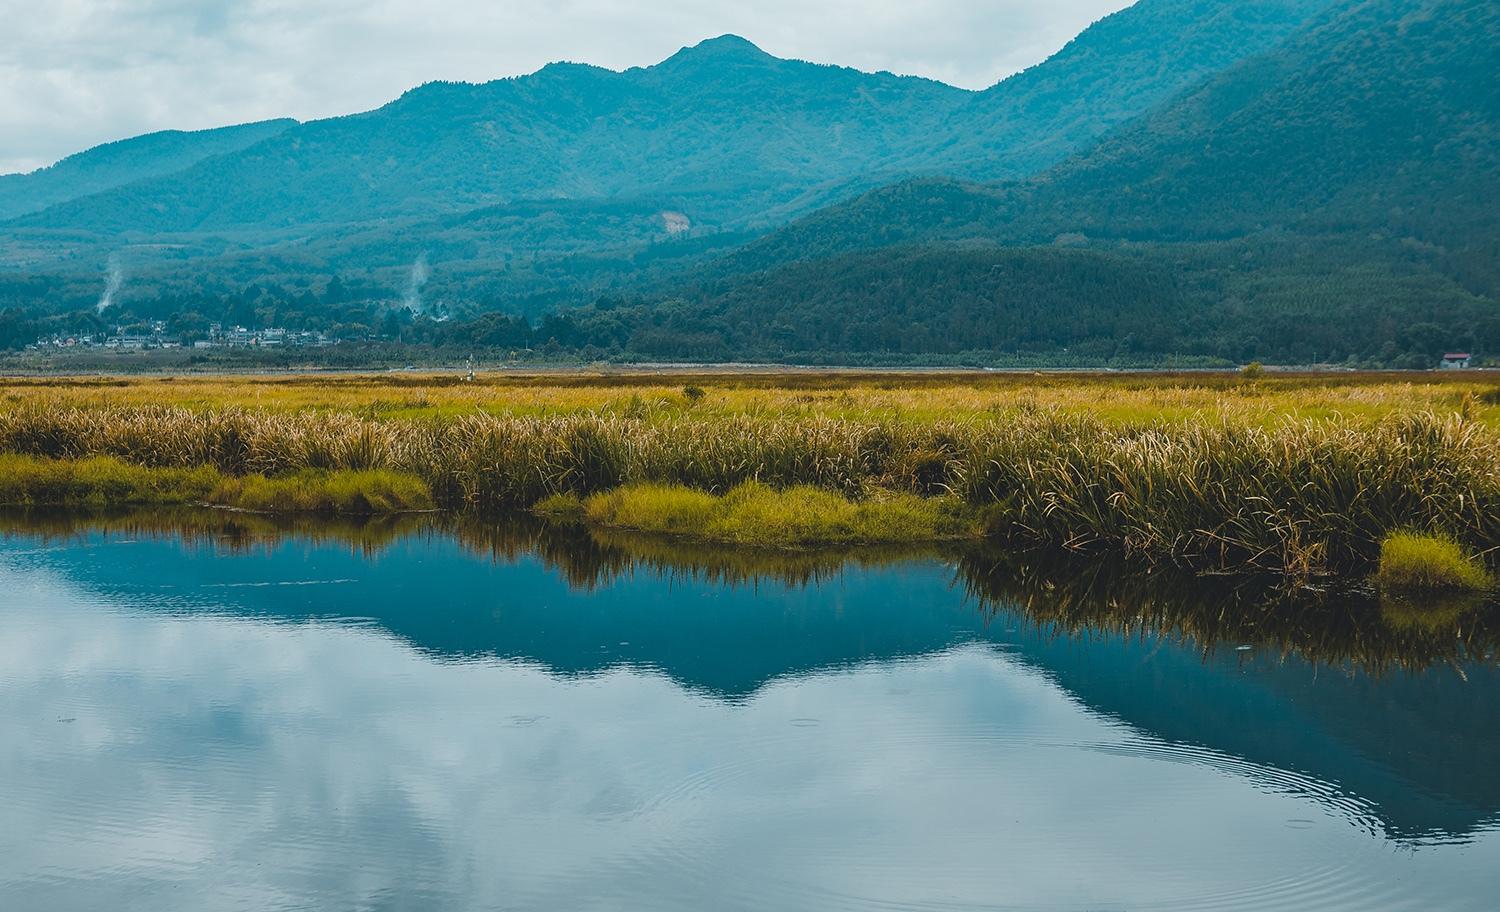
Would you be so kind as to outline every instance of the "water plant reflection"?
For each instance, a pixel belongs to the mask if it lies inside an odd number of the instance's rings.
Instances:
[[[983,545],[876,546],[791,552],[733,548],[647,535],[548,523],[520,513],[485,521],[448,514],[321,518],[265,515],[185,507],[144,511],[0,511],[0,533],[67,539],[101,531],[107,535],[169,537],[232,554],[268,549],[289,537],[318,544],[341,543],[369,558],[408,538],[452,537],[472,554],[509,564],[535,555],[576,590],[591,591],[638,574],[740,587],[768,583],[810,587],[854,567],[875,568],[916,561],[942,561],[952,569],[954,583],[981,615],[1068,635],[1117,634],[1164,637],[1195,646],[1205,659],[1224,652],[1253,650],[1373,674],[1476,662],[1500,662],[1500,606],[1480,595],[1384,595],[1365,585],[1291,586],[1281,575],[1200,575],[1169,567],[1146,568],[1121,560],[1079,555],[1015,552]]]

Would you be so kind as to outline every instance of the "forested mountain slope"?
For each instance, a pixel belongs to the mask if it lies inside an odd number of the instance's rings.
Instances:
[[[957,178],[981,180],[1009,179],[1030,176],[1095,142],[1109,130],[1244,59],[1268,51],[1316,19],[1334,0],[1250,0],[1226,3],[1221,0],[1154,0],[1136,4],[1098,21],[1044,63],[1024,71],[971,98],[944,129],[918,146],[908,160],[923,172],[939,172]]]
[[[1485,0],[1345,0],[1329,19],[1273,52],[1243,62],[1030,181],[985,186],[946,181],[911,181],[887,187],[806,218],[747,250],[746,264],[767,264],[825,253],[894,243],[961,238],[1027,243],[1083,238],[1142,241],[1219,240],[1274,229],[1310,234],[1374,232],[1447,248],[1458,258],[1468,249],[1493,249],[1500,213],[1493,202],[1500,180],[1500,21],[1500,6]]]
[[[239,151],[7,222],[9,270],[0,269],[0,304],[40,302],[11,335],[19,340],[62,310],[92,316],[103,258],[117,250],[131,277],[116,313],[234,319],[331,328],[379,326],[406,340],[658,358],[843,360],[1028,353],[1085,364],[1187,357],[1424,366],[1445,349],[1500,353],[1500,87],[1500,6],[1488,0],[1145,0],[1096,24],[1049,61],[979,94],[921,80],[780,60],[733,36],[702,43],[656,66],[619,73],[569,63],[489,85],[429,84],[370,114],[295,126]],[[827,198],[898,178],[755,239],[764,227]],[[419,274],[432,311],[409,316]],[[1005,183],[972,179],[1023,174]]]
[[[1196,80],[1281,41],[1330,0],[1145,0],[1092,26],[1051,59],[978,94],[931,81],[774,58],[743,39],[728,35],[685,50],[658,65],[619,72],[576,64],[555,64],[529,76],[480,84],[430,83],[373,112],[298,125],[254,146],[159,177],[63,204],[23,219],[20,226],[132,238],[149,235],[223,233],[242,238],[279,238],[379,219],[453,214],[468,208],[542,200],[681,199],[689,225],[735,229],[774,225],[834,199],[907,175],[953,173],[990,177],[1025,175],[1093,141],[1110,126],[1144,112]]]
[[[182,232],[230,230],[273,233],[289,226],[340,224],[385,217],[448,213],[482,205],[541,198],[580,199],[707,188],[715,191],[699,218],[743,218],[827,180],[838,180],[878,164],[888,149],[915,132],[929,131],[970,94],[934,81],[777,59],[740,38],[725,36],[688,49],[653,67],[619,72],[577,64],[552,64],[532,75],[482,84],[432,83],[370,113],[308,123],[235,155],[200,164],[177,174],[60,206],[26,220],[24,224],[110,231]]]
[[[992,185],[909,180],[803,219],[721,263],[709,279],[689,281],[659,313],[648,305],[637,315],[652,346],[664,353],[713,328],[734,347],[764,352],[1050,350],[1083,346],[1103,357],[1134,351],[1185,352],[1228,358],[1369,359],[1420,366],[1444,346],[1500,351],[1500,246],[1500,83],[1500,6],[1484,0],[1353,0],[1283,47],[1234,67],[1031,181]]]
[[[53,205],[141,181],[178,172],[212,156],[236,152],[295,126],[296,120],[281,119],[199,131],[164,131],[104,144],[70,156],[49,167],[24,174],[0,175],[0,221],[40,210]]]

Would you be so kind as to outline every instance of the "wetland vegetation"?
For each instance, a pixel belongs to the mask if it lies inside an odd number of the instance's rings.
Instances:
[[[438,508],[484,514],[533,509],[555,519],[751,546],[805,548],[823,544],[990,538],[1018,547],[1101,552],[1213,570],[1269,570],[1296,577],[1374,569],[1387,536],[1399,531],[1442,536],[1474,554],[1500,544],[1500,392],[1489,378],[1410,375],[1242,376],[1216,375],[734,374],[506,375],[477,382],[407,374],[371,376],[17,379],[0,386],[0,452],[8,454],[0,499],[12,503],[216,503],[273,512],[379,513]]]
[[[0,453],[0,506],[75,506],[79,507],[166,506],[199,503],[267,513],[366,514],[393,513],[434,509],[434,504],[426,484],[411,474],[376,469],[356,470],[303,469],[269,477],[259,474],[229,475],[210,463],[189,467],[143,466],[108,455],[61,459]]]
[[[1422,534],[1404,531],[1391,533],[1381,543],[1378,578],[1381,585],[1395,590],[1408,589],[1480,591],[1492,586],[1491,577],[1484,567],[1457,542],[1443,535]]]

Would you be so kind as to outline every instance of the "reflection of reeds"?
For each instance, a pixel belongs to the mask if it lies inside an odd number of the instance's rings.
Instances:
[[[1395,669],[1421,669],[1435,664],[1500,660],[1500,607],[1473,595],[1462,601],[1409,601],[1397,607],[1365,590],[1292,587],[1279,576],[1198,576],[1167,567],[1145,572],[1120,560],[1058,556],[1045,560],[975,548],[959,562],[959,578],[987,612],[1016,613],[1028,621],[1071,633],[1103,632],[1165,636],[1197,644],[1205,656],[1244,645],[1331,666],[1357,668],[1373,675]]]
[[[744,414],[695,417],[690,411],[663,416],[603,411],[556,415],[374,420],[348,412],[273,412],[165,407],[47,407],[30,403],[0,413],[0,451],[69,458],[107,454],[147,466],[212,466],[231,474],[280,474],[307,469],[389,469],[413,473],[428,483],[440,504],[490,510],[530,505],[553,493],[590,493],[632,482],[665,482],[721,493],[751,479],[777,488],[807,484],[859,498],[876,489],[926,494],[949,490],[991,513],[993,533],[1011,541],[1112,550],[1205,565],[1270,567],[1294,574],[1369,562],[1386,531],[1396,528],[1443,532],[1484,548],[1500,540],[1500,436],[1473,420],[1422,413],[1375,422],[1203,420],[1126,425],[1041,409],[995,418],[951,422]]]
[[[830,580],[849,568],[881,567],[936,557],[940,552],[937,545],[869,545],[850,548],[791,551],[740,548],[666,538],[660,536],[602,530],[589,533],[592,539],[626,557],[625,572],[633,572],[639,568],[664,578],[680,577],[733,586],[753,586],[763,581],[798,587],[814,585]]]
[[[494,521],[450,513],[361,518],[272,517],[198,508],[180,508],[140,512],[86,514],[52,511],[0,511],[0,535],[28,534],[64,540],[98,530],[137,537],[174,537],[233,553],[252,553],[289,538],[320,543],[342,543],[370,557],[410,537],[450,536],[479,558],[512,563],[535,555],[577,589],[588,591],[642,574],[655,578],[698,580],[727,585],[816,585],[857,567],[877,567],[944,558],[955,564],[959,585],[980,611],[1014,615],[1038,626],[1071,633],[1101,632],[1166,636],[1194,643],[1207,655],[1244,644],[1322,664],[1376,673],[1448,663],[1500,661],[1500,607],[1474,595],[1435,601],[1377,599],[1372,592],[1289,587],[1280,576],[1199,576],[1166,567],[1144,572],[1138,564],[1091,556],[1008,552],[989,546],[872,547],[792,553],[736,548],[546,523],[519,513]]]
[[[0,535],[28,535],[59,542],[74,541],[93,532],[149,539],[177,539],[193,545],[209,546],[228,554],[248,554],[289,538],[320,544],[341,544],[372,558],[403,538],[432,529],[432,514],[408,514],[347,516],[273,515],[185,506],[134,510],[111,509],[85,510],[46,508],[28,509],[0,508]]]
[[[775,550],[732,548],[647,535],[587,529],[581,526],[547,523],[521,512],[485,519],[459,514],[403,514],[380,516],[281,516],[192,507],[133,510],[0,509],[0,535],[32,535],[51,541],[70,541],[98,532],[135,538],[175,539],[246,555],[289,538],[319,544],[344,544],[369,558],[410,537],[450,536],[477,557],[510,564],[531,556],[539,557],[577,589],[592,590],[638,573],[696,579],[730,585],[752,585],[764,581],[802,587],[830,578],[850,566],[880,566],[937,556],[936,546],[876,546],[791,552]]]

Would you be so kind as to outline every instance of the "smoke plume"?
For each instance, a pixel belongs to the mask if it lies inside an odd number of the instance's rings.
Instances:
[[[124,273],[117,255],[112,254],[108,260],[108,273],[106,286],[96,305],[96,314],[101,315],[114,304],[114,299],[123,284],[124,278]]]
[[[409,274],[407,288],[403,297],[403,303],[415,316],[424,313],[424,305],[422,297],[422,289],[428,280],[430,273],[428,265],[427,255],[423,253],[414,261]]]

